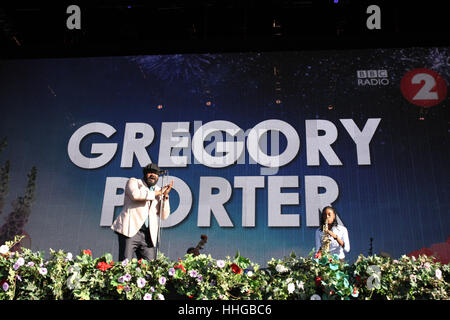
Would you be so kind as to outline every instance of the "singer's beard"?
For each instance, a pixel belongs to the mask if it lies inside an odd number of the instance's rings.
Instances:
[[[150,178],[146,179],[146,177],[144,180],[146,183],[148,187],[152,187],[152,186],[156,185],[156,184],[158,180],[159,179],[154,179]]]

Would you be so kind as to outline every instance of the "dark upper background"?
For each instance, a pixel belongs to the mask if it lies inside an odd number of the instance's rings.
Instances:
[[[317,1],[297,0],[273,1],[216,1],[212,0],[182,1],[169,0],[157,1],[130,0],[114,1],[29,1],[14,0],[0,4],[0,58],[23,58],[97,56],[174,53],[229,52],[322,49],[430,46],[446,46],[450,43],[448,13],[444,1],[392,1],[338,0],[321,0]],[[81,30],[67,30],[66,25],[66,7],[75,3],[81,7]],[[381,9],[381,30],[370,30],[366,29],[367,7],[376,3]]]

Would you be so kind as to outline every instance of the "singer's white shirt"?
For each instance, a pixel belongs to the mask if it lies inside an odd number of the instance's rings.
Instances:
[[[330,230],[334,233],[344,242],[344,247],[341,247],[337,241],[330,236],[331,242],[330,241],[329,253],[338,255],[339,259],[345,259],[345,252],[350,252],[350,245],[347,228],[341,225],[337,225],[339,226],[335,226]],[[321,228],[317,228],[315,236],[315,242],[316,246],[314,251],[317,252],[321,246],[322,236],[322,232]]]

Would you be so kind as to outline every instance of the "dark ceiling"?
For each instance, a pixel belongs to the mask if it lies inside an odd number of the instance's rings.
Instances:
[[[334,0],[305,1],[299,0],[271,1],[172,1],[75,1],[31,2],[17,0],[0,5],[0,56],[4,58],[19,57],[91,56],[104,55],[125,55],[151,53],[202,52],[268,50],[285,50],[378,47],[433,46],[449,46],[449,20],[444,1],[396,1]],[[381,10],[381,30],[369,30],[366,26],[367,15],[366,10],[370,4],[377,4]],[[67,30],[66,21],[70,14],[66,13],[67,6],[77,4],[81,9],[81,30]]]

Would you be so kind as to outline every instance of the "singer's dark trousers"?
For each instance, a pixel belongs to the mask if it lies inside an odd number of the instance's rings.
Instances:
[[[136,235],[132,237],[128,237],[123,235],[116,232],[118,236],[119,248],[119,261],[122,261],[126,259],[131,260],[133,257],[133,253],[135,253],[138,260],[142,258],[149,261],[156,258],[156,249],[153,245],[148,228],[145,230],[142,229],[138,231]]]

